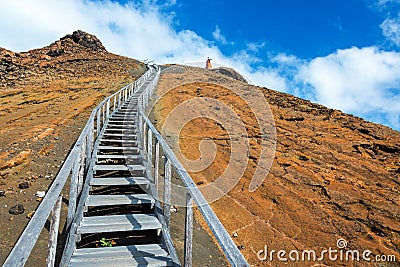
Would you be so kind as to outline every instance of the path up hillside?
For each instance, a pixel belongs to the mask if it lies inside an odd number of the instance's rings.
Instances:
[[[250,263],[255,266],[313,266],[317,263],[327,266],[399,266],[400,254],[400,133],[387,127],[369,122],[337,110],[330,109],[293,96],[265,88],[250,85],[210,70],[183,66],[170,66],[162,72],[157,94],[163,97],[158,100],[153,110],[153,116],[159,130],[164,132],[169,142],[177,144],[173,149],[179,148],[188,159],[195,160],[200,158],[199,144],[202,139],[212,139],[218,149],[212,163],[205,169],[191,172],[192,177],[201,188],[215,181],[228,166],[231,153],[248,153],[249,161],[238,184],[224,196],[212,204],[213,209]],[[337,242],[340,238],[347,241],[347,249],[363,251],[372,250],[372,256],[381,254],[397,256],[397,262],[375,263],[340,261],[329,261],[327,255],[322,262],[279,262],[275,253],[274,260],[260,261],[256,254],[267,246],[269,251],[314,250],[319,254],[325,248],[338,249]],[[252,110],[236,92],[240,92],[251,100],[257,92],[262,94],[269,104],[274,119],[276,132],[276,150],[270,171],[261,186],[254,192],[248,192],[249,185],[259,161],[262,137],[272,144],[274,140],[268,140],[268,136],[263,136]],[[242,120],[250,145],[249,151],[232,151],[228,133],[221,125],[233,115],[223,112],[220,103],[228,107]],[[208,146],[203,146],[203,157],[211,153]],[[177,129],[181,131],[179,137],[167,134]],[[187,123],[188,113],[195,119]],[[220,119],[210,119],[214,115]],[[186,109],[184,103],[190,103]],[[179,112],[172,112],[179,107]]]
[[[19,53],[0,48],[0,214],[0,240],[0,264],[4,261],[18,237],[29,220],[29,214],[37,208],[40,199],[34,195],[38,191],[46,191],[85,124],[93,108],[107,96],[139,77],[146,69],[144,64],[136,60],[109,53],[96,37],[82,31],[76,31],[45,47]],[[36,266],[42,266],[47,251],[34,251],[32,255],[38,259]],[[24,208],[23,214],[10,214],[10,208],[20,203]],[[43,248],[47,247],[45,242]]]

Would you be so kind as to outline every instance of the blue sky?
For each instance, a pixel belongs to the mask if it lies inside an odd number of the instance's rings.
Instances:
[[[165,1],[145,0],[141,1],[81,0],[21,0],[17,1],[0,1],[0,46],[15,51],[24,51],[46,45],[79,28],[97,35],[111,52],[140,59],[153,59],[160,63],[204,62],[208,55],[216,62],[234,67],[252,80],[255,84],[282,91],[389,126],[395,129],[400,130],[400,0],[309,0],[305,1],[291,0],[237,1],[173,0]]]

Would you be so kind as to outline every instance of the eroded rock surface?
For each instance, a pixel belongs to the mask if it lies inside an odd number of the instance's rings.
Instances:
[[[279,92],[238,82],[207,70],[192,67],[172,66],[163,71],[157,93],[162,96],[153,111],[158,128],[167,134],[166,138],[171,142],[178,138],[180,148],[187,159],[196,160],[201,156],[199,149],[200,140],[212,138],[218,149],[214,162],[204,170],[190,173],[200,188],[216,180],[228,165],[231,154],[229,136],[221,126],[221,122],[228,120],[228,115],[220,113],[220,121],[207,119],[213,111],[217,112],[221,109],[214,104],[210,112],[198,107],[180,111],[181,116],[174,116],[173,123],[163,124],[170,113],[186,101],[200,99],[213,99],[232,108],[244,123],[250,144],[248,164],[242,178],[230,192],[211,205],[250,263],[255,266],[312,266],[317,263],[326,266],[399,266],[400,254],[400,133],[387,127],[369,122],[353,116]],[[261,186],[254,192],[248,192],[249,185],[259,161],[261,145],[260,127],[250,109],[232,88],[246,89],[249,99],[257,91],[262,93],[268,102],[274,118],[276,133],[276,150],[271,169]],[[347,249],[363,251],[371,250],[373,256],[383,254],[396,256],[398,262],[376,262],[331,261],[326,257],[322,262],[278,262],[275,253],[274,261],[260,261],[256,254],[267,246],[269,250],[298,250],[314,250],[318,252],[329,248],[338,249],[337,242],[340,238],[347,241]],[[190,114],[199,117],[188,123],[180,125],[180,119]],[[180,137],[168,136],[168,131],[181,125]]]

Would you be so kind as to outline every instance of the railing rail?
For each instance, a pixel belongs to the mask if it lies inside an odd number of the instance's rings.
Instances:
[[[4,263],[4,267],[24,266],[28,259],[51,213],[51,230],[49,235],[48,252],[46,266],[54,266],[56,253],[56,246],[61,209],[60,208],[62,195],[61,194],[69,178],[70,180],[69,201],[67,219],[65,229],[69,229],[72,223],[79,214],[77,214],[77,202],[82,192],[91,165],[94,146],[96,141],[111,113],[122,105],[133,93],[137,91],[154,72],[154,68],[149,66],[148,69],[140,78],[124,87],[117,92],[106,98],[93,110],[82,132],[58,173],[39,206]]]
[[[156,86],[160,75],[160,70],[158,67],[157,73],[152,81],[141,94],[139,98],[139,110],[138,114],[139,128],[139,142],[142,146],[148,164],[147,168],[152,170],[151,175],[154,181],[156,190],[158,189],[159,172],[161,149],[165,157],[163,162],[164,176],[164,193],[162,199],[164,206],[162,213],[168,228],[170,223],[171,184],[171,173],[173,167],[187,189],[186,200],[185,233],[184,240],[184,266],[192,266],[192,240],[193,218],[193,202],[196,204],[218,243],[231,265],[237,267],[250,266],[247,262],[216,215],[199,189],[183,166],[177,158],[172,150],[154,126],[145,113],[150,97],[154,92]],[[159,197],[159,191],[153,193]]]

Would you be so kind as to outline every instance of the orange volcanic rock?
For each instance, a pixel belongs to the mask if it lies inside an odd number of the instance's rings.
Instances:
[[[223,75],[204,69],[180,66],[170,66],[163,69],[157,93],[161,97],[152,110],[158,129],[164,133],[168,141],[177,152],[179,147],[183,158],[194,160],[206,158],[208,154],[215,154],[213,161],[202,169],[189,172],[200,188],[219,179],[235,153],[247,153],[249,160],[239,182],[226,194],[212,204],[214,210],[250,264],[257,266],[318,266],[373,266],[399,266],[400,254],[400,132],[391,129],[290,95],[244,83]],[[273,115],[276,132],[276,148],[271,167],[262,184],[253,192],[249,192],[249,185],[259,164],[262,139],[269,137],[260,135],[262,126],[256,119],[251,104],[243,102],[243,95],[249,99],[258,92],[264,96]],[[326,256],[322,261],[279,261],[275,253],[280,250],[291,251],[315,250],[319,256],[323,249],[339,249],[337,245],[345,239],[348,245],[342,250],[372,251],[371,258],[377,255],[395,255],[397,262],[374,263],[363,261],[332,261]],[[248,151],[234,152],[228,131],[222,127],[223,123],[230,120],[230,116],[220,111],[218,119],[214,118],[223,105],[230,107],[243,123],[249,145]],[[268,257],[259,259],[257,254],[266,247],[270,250],[276,250],[272,260]],[[212,147],[201,146],[201,140],[213,140],[217,152]],[[236,93],[239,89],[245,92],[241,97]],[[170,134],[178,129],[179,137]],[[192,121],[186,120],[189,115],[194,117]],[[208,108],[203,103],[209,103]]]

